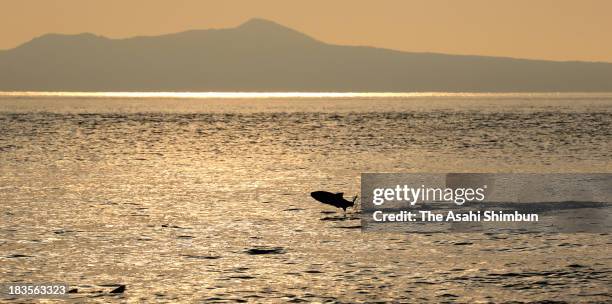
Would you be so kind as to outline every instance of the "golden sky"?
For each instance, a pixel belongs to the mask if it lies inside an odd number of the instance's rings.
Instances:
[[[33,38],[48,33],[73,33],[90,32],[113,38],[170,33],[193,29],[232,27],[254,17],[272,20],[329,43],[355,45],[367,45],[409,51],[502,56],[558,60],[612,61],[612,0],[373,0],[369,1],[355,0],[222,0],[218,1],[174,0],[0,0],[0,49],[12,48]]]

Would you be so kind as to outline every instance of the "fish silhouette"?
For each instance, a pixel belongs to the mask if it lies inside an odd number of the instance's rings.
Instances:
[[[337,193],[333,193],[325,191],[315,191],[311,193],[311,197],[320,202],[329,205],[339,208],[343,209],[345,214],[348,207],[353,207],[354,203],[358,196],[354,196],[352,201],[347,201],[349,200],[344,199],[342,192]]]

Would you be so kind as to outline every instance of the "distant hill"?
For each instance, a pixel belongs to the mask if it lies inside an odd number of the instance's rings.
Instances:
[[[68,35],[48,34],[10,50],[0,51],[0,90],[65,91],[351,91],[472,91],[504,92],[525,91],[612,91],[612,63],[590,62],[561,62],[494,57],[403,52],[371,47],[334,45],[321,42],[303,34],[270,21],[253,19],[235,28],[198,30],[152,37],[137,37],[126,39],[111,39],[91,34]]]

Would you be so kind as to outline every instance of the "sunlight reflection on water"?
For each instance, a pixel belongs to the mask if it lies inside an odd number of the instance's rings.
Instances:
[[[410,235],[360,233],[358,220],[340,218],[310,198],[309,191],[323,189],[351,194],[358,193],[360,172],[610,172],[610,145],[612,138],[612,99],[604,95],[576,98],[572,95],[469,98],[424,96],[390,99],[386,97],[292,100],[263,98],[255,100],[212,99],[175,102],[172,98],[145,98],[133,103],[134,96],[71,96],[7,96],[4,92],[0,102],[0,273],[3,280],[66,282],[81,290],[72,297],[108,303],[109,297],[97,293],[107,284],[127,283],[126,299],[148,302],[247,301],[365,302],[374,300],[412,302],[534,301],[538,300],[607,301],[612,269],[609,258],[610,235],[579,234],[491,235],[484,234]]]

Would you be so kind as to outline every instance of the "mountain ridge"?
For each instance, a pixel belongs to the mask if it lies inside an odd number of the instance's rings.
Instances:
[[[553,61],[504,57],[417,52],[407,52],[367,46],[347,46],[325,43],[293,29],[265,19],[254,18],[233,28],[192,30],[157,36],[142,36],[114,39],[90,33],[72,35],[56,34],[43,35],[12,49],[0,51],[0,70],[9,71],[0,75],[0,90],[111,91],[289,91],[448,91],[483,92],[550,91],[612,91],[612,63],[579,61]]]

